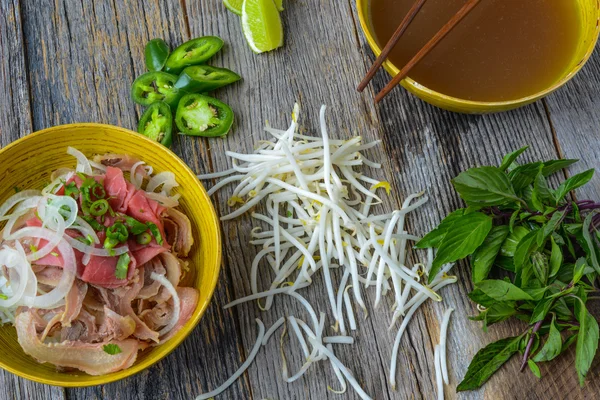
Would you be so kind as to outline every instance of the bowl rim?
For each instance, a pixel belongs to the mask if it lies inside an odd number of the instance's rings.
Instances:
[[[176,337],[171,338],[167,342],[156,347],[154,357],[135,364],[124,370],[105,375],[94,376],[82,373],[86,378],[84,382],[65,381],[60,379],[46,378],[7,366],[0,358],[0,368],[21,377],[35,382],[54,386],[74,388],[96,386],[119,381],[139,373],[159,362],[177,348],[194,331],[212,300],[219,278],[222,261],[222,234],[219,219],[214,206],[204,186],[198,180],[198,184],[203,198],[210,207],[210,215],[203,218],[210,218],[209,223],[215,228],[217,249],[215,270],[209,283],[210,287],[206,299],[199,310],[194,312],[189,322],[178,332]],[[50,127],[31,133],[12,142],[0,149],[0,155],[33,137],[50,134],[55,131],[70,128],[84,127],[116,131],[128,135],[134,135],[136,139],[145,141],[152,146],[159,152],[166,152],[172,157],[174,162],[183,167],[183,171],[197,179],[196,175],[184,161],[171,150],[156,142],[134,131],[114,125],[99,123],[69,123]]]
[[[532,95],[513,100],[496,102],[476,101],[463,99],[447,95],[428,88],[408,77],[407,77],[400,82],[403,86],[407,86],[412,91],[419,96],[424,96],[446,102],[449,106],[473,110],[485,110],[489,111],[510,109],[525,105],[544,97],[561,87],[574,77],[582,68],[592,55],[599,37],[600,31],[600,3],[597,4],[598,16],[594,36],[590,42],[587,51],[578,63],[560,80],[548,88]],[[375,39],[375,34],[371,31],[369,21],[367,15],[368,5],[371,0],[355,0],[361,28],[371,49],[377,58],[380,55],[382,50]],[[383,64],[385,69],[389,72],[392,77],[398,74],[400,70],[390,61],[386,59]]]

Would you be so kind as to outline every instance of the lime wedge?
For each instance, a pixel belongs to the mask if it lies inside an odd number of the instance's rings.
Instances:
[[[252,50],[256,53],[260,53],[273,50],[283,45],[283,29],[280,15],[274,0],[244,0],[242,6],[242,28],[247,41]]]
[[[223,0],[223,2],[226,8],[234,13],[238,15],[242,15],[242,6],[243,0]]]

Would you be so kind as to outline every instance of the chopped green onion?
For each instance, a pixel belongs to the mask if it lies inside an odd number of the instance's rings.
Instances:
[[[91,245],[93,242],[88,238],[80,237],[75,238],[75,239],[87,245]]]
[[[129,237],[129,233],[126,226],[121,222],[115,222],[113,225],[107,228],[106,235],[107,239],[111,239],[121,243],[126,241]]]
[[[124,279],[127,277],[128,269],[129,269],[130,257],[128,253],[123,253],[119,258],[116,266],[115,275],[117,279]]]
[[[104,226],[99,223],[96,219],[89,216],[83,216],[82,218],[96,231],[102,231],[106,228]]]
[[[118,240],[111,238],[107,237],[104,242],[104,243],[103,247],[108,250],[111,250],[120,243]]]
[[[31,252],[34,253],[38,251],[38,248],[34,245],[30,245],[29,247]]]
[[[138,244],[145,245],[149,244],[152,240],[152,236],[147,232],[144,232],[136,236],[136,240]]]
[[[0,299],[3,300],[8,300],[8,296],[4,295],[5,294],[0,294]]]
[[[18,193],[22,190],[20,189],[19,188],[15,186],[13,189],[14,189],[15,193]]]
[[[107,354],[114,355],[121,353],[122,353],[122,350],[118,345],[114,344],[107,344],[103,346],[103,349]]]
[[[103,216],[108,211],[110,207],[107,201],[103,199],[101,199],[92,203],[89,208],[90,213],[94,216]]]
[[[163,239],[159,229],[158,228],[156,224],[149,222],[148,221],[147,225],[155,239],[158,244],[161,245],[163,244]]]
[[[71,197],[76,198],[78,197],[80,192],[75,183],[76,182],[70,182],[69,184],[65,185],[65,190],[64,194]]]
[[[55,257],[59,257],[59,254],[56,252],[51,252],[50,254]]]
[[[147,231],[148,230],[148,226],[144,223],[140,222],[134,218],[127,216],[123,216],[124,218],[125,224],[133,235],[137,235]]]
[[[292,218],[293,217],[293,213],[292,212],[288,210],[286,214],[288,218]]]

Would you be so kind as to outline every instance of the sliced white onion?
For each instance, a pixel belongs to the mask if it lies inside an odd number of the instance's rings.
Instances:
[[[178,321],[180,317],[181,307],[180,299],[176,290],[172,283],[163,275],[158,274],[155,272],[151,272],[150,278],[158,282],[165,287],[172,297],[173,301],[173,311],[169,323],[158,332],[160,337],[171,331]]]
[[[77,159],[77,163],[76,172],[80,172],[88,175],[92,175],[92,168],[90,162],[86,156],[78,150],[72,147],[68,147],[67,153],[73,156]]]

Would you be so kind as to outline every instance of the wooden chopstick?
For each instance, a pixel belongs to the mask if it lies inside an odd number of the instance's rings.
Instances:
[[[413,67],[424,57],[471,11],[481,0],[468,0],[464,5],[433,37],[399,72],[377,95],[375,99],[375,103],[379,103],[401,80],[405,78]]]
[[[407,14],[377,58],[371,67],[364,79],[362,80],[357,89],[360,93],[363,91],[376,73],[406,30],[426,1],[427,0],[416,0]]]

